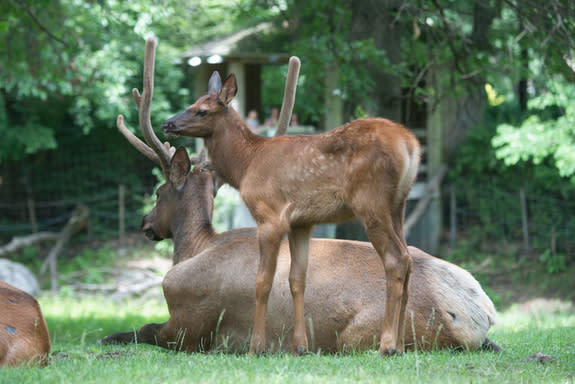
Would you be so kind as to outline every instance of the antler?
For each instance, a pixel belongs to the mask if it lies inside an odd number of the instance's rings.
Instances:
[[[195,167],[210,170],[211,172],[211,164],[207,158],[207,155],[204,147],[197,156],[190,156],[190,163]]]
[[[278,121],[278,126],[275,135],[276,137],[284,134],[287,130],[292,113],[295,100],[295,95],[301,62],[297,56],[290,57],[287,77],[282,105]]]
[[[143,89],[142,94],[135,88],[131,90],[139,112],[139,124],[146,143],[143,142],[127,129],[124,124],[122,114],[117,117],[117,127],[130,143],[143,154],[151,160],[160,165],[164,173],[168,171],[171,158],[175,151],[175,148],[169,145],[169,143],[162,144],[155,134],[151,124],[150,113],[154,84],[154,68],[156,41],[152,36],[146,40],[146,46],[143,76]]]

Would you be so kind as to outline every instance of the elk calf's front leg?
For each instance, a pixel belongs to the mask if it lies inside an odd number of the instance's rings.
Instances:
[[[256,300],[253,332],[250,344],[249,355],[264,353],[266,346],[266,315],[269,296],[271,290],[276,269],[279,247],[284,233],[275,231],[269,226],[261,224],[258,228],[258,240],[260,252],[260,258],[256,282]]]
[[[303,228],[293,228],[288,235],[290,248],[291,262],[289,280],[290,287],[294,308],[294,330],[293,341],[296,354],[306,353],[308,349],[308,343],[305,324],[304,296],[306,284],[306,277],[308,264],[309,248],[309,242],[311,235],[311,227],[305,227]]]

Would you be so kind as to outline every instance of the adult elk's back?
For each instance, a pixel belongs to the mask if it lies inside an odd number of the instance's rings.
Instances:
[[[50,350],[50,339],[47,326],[38,303],[35,298],[27,293],[4,282],[0,281],[0,367],[7,366],[12,366],[29,362],[37,362],[43,365],[48,362]]]
[[[258,353],[264,350],[267,303],[274,277],[281,239],[287,234],[290,243],[291,263],[289,281],[294,304],[294,343],[297,352],[304,352],[308,346],[304,317],[304,296],[310,236],[313,225],[328,222],[338,222],[354,218],[359,220],[383,263],[387,280],[387,301],[380,343],[380,354],[385,355],[403,351],[403,326],[410,269],[410,259],[403,231],[405,201],[416,176],[420,155],[420,146],[414,135],[401,125],[385,119],[374,118],[357,120],[322,134],[263,138],[253,134],[230,104],[237,91],[235,76],[231,74],[222,85],[219,75],[216,71],[210,80],[208,94],[200,98],[184,111],[164,122],[163,129],[166,134],[199,137],[203,137],[214,170],[224,181],[237,188],[257,223],[260,260],[256,283],[256,309],[250,353]]]

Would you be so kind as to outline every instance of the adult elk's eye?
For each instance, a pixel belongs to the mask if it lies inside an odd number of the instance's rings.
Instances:
[[[197,114],[197,116],[203,117],[207,115],[207,111],[205,110],[198,110],[196,114]]]

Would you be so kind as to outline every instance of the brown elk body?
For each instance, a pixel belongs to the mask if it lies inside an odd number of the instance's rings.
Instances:
[[[214,189],[212,174],[197,167],[187,175],[189,164],[185,150],[179,149],[171,162],[170,181],[159,188],[156,206],[143,220],[142,227],[148,237],[157,240],[173,236],[175,265],[163,279],[163,289],[171,317],[165,324],[147,324],[135,332],[118,333],[102,339],[104,343],[141,342],[189,352],[213,349],[240,352],[246,351],[255,310],[253,281],[259,260],[256,228],[238,229],[217,234],[211,224]],[[310,261],[307,279],[305,318],[310,335],[310,350],[330,352],[376,348],[386,304],[386,275],[378,255],[370,243],[340,240],[312,239],[310,243]],[[411,294],[405,317],[405,341],[407,349],[460,348],[472,350],[490,343],[486,335],[496,316],[493,305],[478,283],[467,271],[447,262],[433,257],[411,246],[409,251],[413,261],[410,285]],[[277,271],[269,299],[269,311],[266,324],[266,349],[293,351],[290,318],[293,314],[291,295],[287,294],[290,263],[289,244],[282,240],[279,251]]]
[[[420,157],[420,146],[414,135],[401,125],[385,119],[374,118],[357,120],[321,134],[263,138],[253,134],[230,104],[237,91],[236,78],[231,74],[222,85],[216,71],[210,80],[209,91],[183,112],[164,122],[163,129],[166,134],[199,137],[203,137],[213,169],[223,180],[239,190],[240,194],[258,225],[257,235],[260,255],[256,284],[256,307],[250,353],[259,353],[265,349],[265,321],[268,299],[274,279],[280,245],[284,236],[288,234],[291,258],[289,281],[294,304],[294,343],[296,352],[304,352],[308,347],[304,316],[304,297],[311,230],[315,224],[344,221],[355,217],[360,221],[383,264],[386,275],[386,310],[380,342],[380,353],[385,355],[403,351],[403,326],[410,270],[410,259],[403,231],[403,219],[406,199],[416,176]]]
[[[39,305],[35,298],[27,293],[4,282],[0,281],[0,367],[17,365],[32,362],[39,363],[43,365],[48,362],[50,350],[50,339],[47,326]]]

